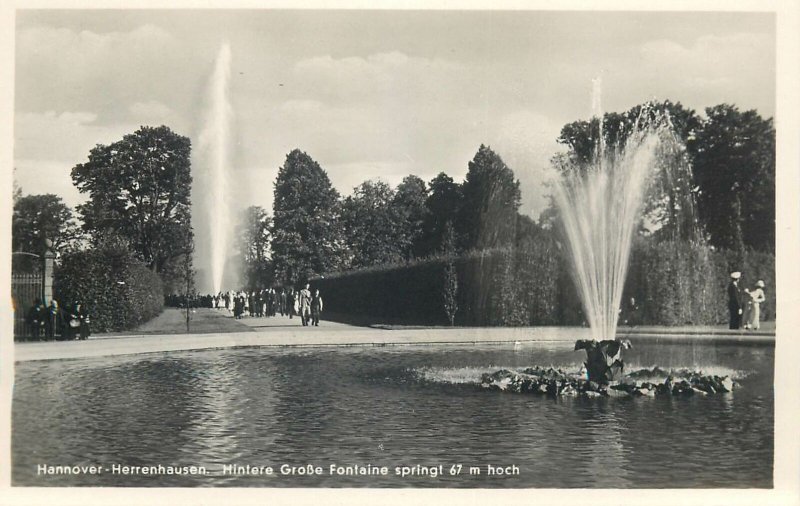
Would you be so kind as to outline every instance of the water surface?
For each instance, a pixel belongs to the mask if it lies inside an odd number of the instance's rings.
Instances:
[[[429,487],[772,487],[774,347],[702,344],[636,343],[627,355],[629,366],[691,367],[715,374],[734,374],[741,385],[734,393],[683,398],[557,399],[484,390],[478,384],[481,374],[501,368],[553,365],[576,371],[584,357],[567,343],[454,347],[418,347],[286,349],[253,348],[21,363],[16,366],[12,432],[13,484],[28,486]],[[207,475],[114,475],[111,466],[203,466]],[[38,465],[91,465],[101,467],[101,474],[55,475],[37,474]],[[330,466],[387,466],[389,475],[359,476],[330,474]],[[223,465],[273,467],[274,475],[223,474]],[[394,468],[419,466],[441,468],[444,475],[397,477]],[[282,475],[279,466],[310,466],[323,468],[322,475]],[[487,476],[489,465],[519,470],[519,475]]]

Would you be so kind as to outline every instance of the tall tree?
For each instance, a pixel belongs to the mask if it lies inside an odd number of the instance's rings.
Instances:
[[[306,153],[296,149],[287,155],[284,165],[280,169],[274,185],[272,256],[278,281],[293,284],[301,282],[316,274],[321,274],[340,268],[343,262],[345,250],[342,229],[339,217],[339,194],[332,186],[326,172]]]
[[[454,182],[453,178],[442,172],[430,181],[428,196],[425,202],[427,210],[423,224],[421,237],[417,240],[418,256],[423,256],[436,253],[444,242],[448,225],[452,228],[458,217],[463,198],[460,185]],[[455,244],[459,243],[454,230]]]
[[[110,145],[98,145],[90,151],[88,161],[72,168],[72,179],[79,191],[88,194],[89,201],[77,207],[83,221],[83,228],[95,244],[107,237],[115,235],[125,237],[135,255],[154,271],[167,278],[177,275],[182,278],[182,258],[191,254],[192,246],[190,199],[192,177],[190,167],[190,139],[175,133],[166,126],[154,127],[145,126]]]
[[[28,253],[41,256],[45,252],[46,242],[49,240],[54,251],[61,252],[74,249],[80,234],[79,230],[73,218],[71,209],[63,203],[61,198],[53,194],[33,195],[23,196],[15,191],[12,222],[12,251]],[[40,262],[33,257],[26,255],[13,255],[13,268],[25,271],[31,270]]]
[[[274,273],[270,258],[270,246],[272,221],[266,210],[259,206],[250,206],[243,213],[238,232],[239,249],[242,257],[242,268],[245,285],[253,289],[259,289],[271,285],[274,280]]]
[[[342,218],[345,231],[345,239],[351,256],[350,267],[357,268],[400,261],[405,258],[405,253],[410,250],[411,242],[407,233],[401,208],[395,205],[396,195],[389,185],[381,181],[366,181],[354,189],[353,195],[346,198],[342,205]]]
[[[423,231],[423,226],[428,213],[426,202],[428,195],[428,190],[424,181],[416,175],[410,175],[405,177],[397,187],[392,205],[397,211],[403,235],[409,244],[403,254],[405,258],[420,257],[422,253],[422,245],[420,241]]]
[[[734,105],[723,104],[706,109],[706,118],[690,148],[694,169],[695,182],[699,186],[698,199],[698,208],[701,220],[706,224],[710,242],[716,246],[741,251],[746,245],[761,250],[775,251],[775,132],[772,119],[764,119],[754,110],[741,112]]]
[[[463,201],[457,226],[460,230],[465,249],[484,249],[510,245],[515,241],[516,217],[521,200],[520,185],[513,172],[503,161],[499,155],[482,144],[469,166],[465,182],[462,186]]]

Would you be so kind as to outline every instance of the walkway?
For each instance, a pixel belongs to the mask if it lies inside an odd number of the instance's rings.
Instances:
[[[298,318],[283,317],[234,319],[221,312],[208,309],[197,309],[191,322],[207,330],[216,325],[217,331],[202,333],[140,334],[132,335],[110,334],[93,336],[87,341],[15,343],[15,360],[20,361],[80,358],[143,353],[246,347],[315,347],[338,346],[437,345],[461,345],[539,342],[565,343],[580,339],[590,338],[588,329],[572,327],[478,328],[428,328],[394,327],[384,328],[356,327],[340,323],[324,321],[317,327],[302,327]],[[620,334],[634,340],[694,340],[774,345],[774,332],[767,330],[755,334],[710,327],[643,327],[635,329],[620,328]],[[168,322],[176,321],[176,315],[171,314],[161,316]],[[156,323],[149,323],[146,328],[152,330]]]

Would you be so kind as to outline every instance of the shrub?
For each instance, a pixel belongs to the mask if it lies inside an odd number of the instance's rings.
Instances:
[[[164,300],[162,281],[159,276],[135,258],[123,242],[110,241],[94,248],[65,255],[55,272],[54,288],[56,299],[66,306],[77,300],[83,301],[90,313],[92,332],[118,331],[133,328],[151,319],[162,312]]]
[[[582,306],[571,278],[565,252],[551,234],[541,234],[535,243],[526,247],[474,251],[458,256],[445,255],[399,264],[372,267],[362,270],[332,274],[312,281],[323,293],[327,311],[363,317],[377,322],[434,325],[449,324],[443,295],[449,269],[454,267],[458,284],[455,324],[474,326],[563,325],[586,325]],[[762,306],[762,319],[774,319],[775,293],[774,256],[765,252],[746,251],[743,258],[733,252],[713,249],[705,245],[676,241],[662,241],[641,237],[634,243],[623,299],[635,298],[639,307],[638,324],[665,325],[709,325],[727,322],[727,287],[731,267],[743,271],[742,287],[752,287],[759,278],[765,280],[767,301]]]

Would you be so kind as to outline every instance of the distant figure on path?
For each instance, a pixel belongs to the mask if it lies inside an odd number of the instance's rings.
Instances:
[[[766,300],[764,291],[765,285],[764,280],[759,280],[756,284],[756,288],[752,291],[745,289],[745,291],[748,295],[750,300],[747,301],[747,305],[744,316],[744,329],[760,330],[760,304]]]
[[[623,323],[628,326],[635,326],[639,324],[640,315],[639,306],[635,298],[636,297],[630,297],[627,303],[625,310],[621,312],[623,316]]]
[[[312,324],[315,326],[319,326],[319,318],[321,313],[323,309],[323,301],[319,293],[319,289],[315,289],[313,295],[311,299],[311,312]]]
[[[244,298],[240,295],[235,295],[233,298],[233,314],[235,319],[241,319],[242,315],[244,311]]]
[[[309,324],[311,308],[311,293],[309,289],[310,286],[307,282],[305,286],[299,293],[299,308],[302,324],[304,326],[308,326]]]
[[[742,312],[743,314],[741,295],[738,284],[741,274],[739,271],[730,273],[731,280],[728,286],[728,298],[729,320],[729,329],[739,329],[741,326]]]
[[[294,291],[290,288],[287,294],[287,311],[291,320],[293,316],[299,309],[295,295]]]

